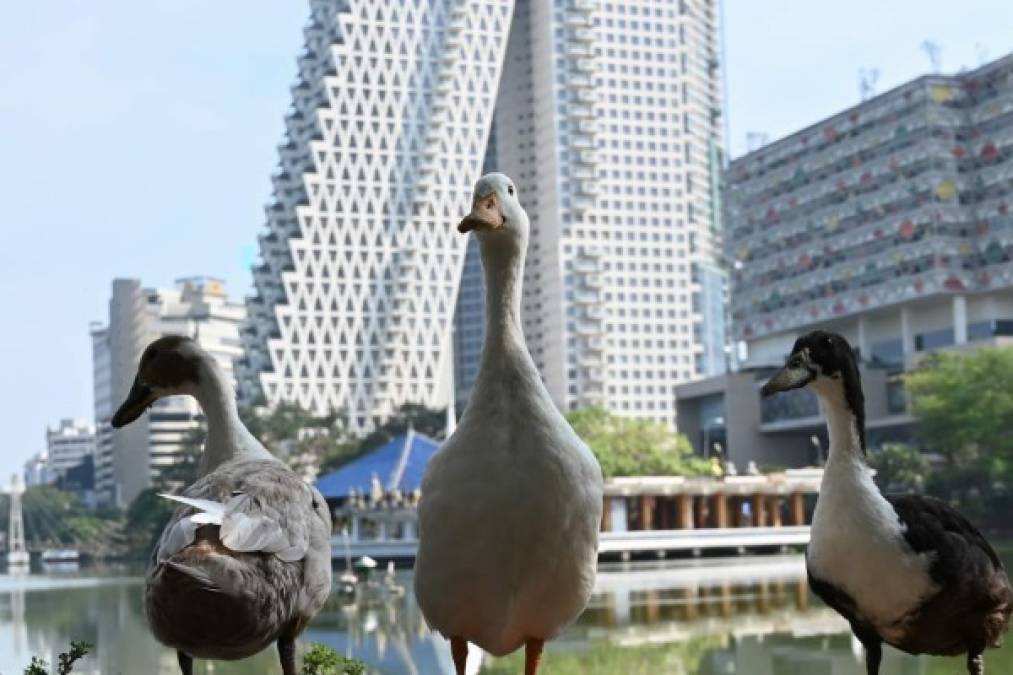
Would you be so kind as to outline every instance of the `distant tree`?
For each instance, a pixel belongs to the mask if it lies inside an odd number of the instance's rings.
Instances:
[[[710,463],[694,455],[692,446],[686,437],[673,431],[661,422],[621,417],[598,407],[590,407],[570,412],[566,417],[576,432],[588,445],[597,458],[606,477],[640,475],[710,475]]]
[[[925,490],[956,505],[970,518],[987,527],[1009,528],[1009,523],[1000,514],[1007,513],[1013,502],[1013,409],[1013,348],[985,348],[966,353],[937,353],[925,359],[918,369],[905,377],[905,385],[910,398],[911,410],[918,422],[919,439],[922,445],[941,459],[941,465],[929,474]]]
[[[929,461],[923,452],[916,448],[905,444],[884,444],[880,449],[871,453],[870,464],[876,471],[876,481],[885,493],[919,493],[924,491],[931,469]]]
[[[177,504],[158,495],[160,489],[156,487],[143,490],[130,504],[125,514],[121,536],[124,545],[134,557],[147,557],[157,543],[162,531],[172,515]]]
[[[22,507],[26,539],[29,546],[40,547],[72,546],[95,553],[100,553],[114,546],[116,521],[107,514],[97,514],[89,510],[75,494],[62,491],[51,485],[29,487],[22,496]],[[6,531],[9,502],[5,494],[0,502],[0,529]]]
[[[957,455],[965,448],[976,446],[990,452],[990,461],[1002,462],[1005,469],[1013,456],[1013,434],[1008,433],[1013,426],[1013,354],[1013,348],[979,349],[969,353],[938,353],[925,360],[920,368],[904,379],[911,398],[912,412],[919,420],[923,441],[946,458]]]
[[[273,407],[240,408],[240,415],[250,432],[270,450],[285,460],[298,473],[308,478],[314,478],[321,468],[334,457],[344,455],[353,440],[348,433],[343,415],[334,411],[324,415],[317,415],[294,403],[283,402]]]
[[[940,455],[951,468],[976,466],[992,477],[1009,481],[1013,476],[1013,394],[1013,348],[991,348],[965,353],[937,353],[926,359],[918,369],[905,377],[905,384],[910,397],[912,414],[917,418],[921,442],[929,449]]]

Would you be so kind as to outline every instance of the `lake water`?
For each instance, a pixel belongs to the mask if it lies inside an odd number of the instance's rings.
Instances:
[[[603,566],[593,600],[578,622],[547,647],[541,675],[694,675],[863,675],[861,652],[849,636],[845,622],[808,592],[802,555],[776,555]],[[142,578],[123,569],[87,569],[40,572],[20,576],[0,575],[0,675],[20,675],[34,653],[53,662],[73,638],[95,643],[95,651],[73,671],[78,674],[178,674],[174,653],[155,642],[147,631],[141,605]],[[335,596],[303,636],[302,647],[318,641],[370,664],[370,673],[386,675],[441,675],[453,673],[447,642],[429,632],[412,597],[410,572],[402,572],[395,580],[407,590],[402,597],[356,606],[343,603]],[[965,672],[962,659],[911,657],[887,648],[882,675],[952,675]],[[244,662],[197,662],[196,673],[263,675],[281,673],[275,654],[272,649]],[[523,664],[516,654],[505,659],[483,659],[481,675],[517,675]],[[1013,644],[987,653],[987,673],[1013,673]]]

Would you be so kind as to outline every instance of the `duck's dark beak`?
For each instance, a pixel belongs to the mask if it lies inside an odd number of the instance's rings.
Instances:
[[[794,365],[787,365],[776,374],[759,390],[762,396],[767,397],[775,393],[787,391],[793,389],[804,387],[815,379],[816,375],[814,371],[803,366]]]
[[[458,224],[458,232],[465,233],[474,230],[491,230],[501,227],[504,223],[504,217],[499,208],[497,193],[493,191],[487,195],[474,199],[472,211]]]
[[[158,397],[152,389],[140,382],[139,378],[136,378],[128,394],[127,398],[112,417],[111,424],[113,428],[120,428],[136,420]]]

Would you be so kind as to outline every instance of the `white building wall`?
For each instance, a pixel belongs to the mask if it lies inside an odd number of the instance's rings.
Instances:
[[[181,446],[191,431],[199,426],[200,408],[194,399],[185,395],[158,400],[148,413],[123,429],[111,430],[109,419],[126,396],[133,381],[141,354],[149,343],[160,336],[173,334],[191,336],[215,358],[223,371],[235,381],[232,364],[241,354],[239,328],[245,318],[245,305],[229,300],[222,281],[209,277],[191,277],[178,280],[172,289],[144,289],[139,280],[121,279],[114,280],[108,327],[92,326],[96,429],[96,492],[103,503],[126,506],[157,477],[161,469],[176,462]]]
[[[528,346],[555,401],[563,409],[595,404],[629,415],[675,423],[673,385],[706,373],[702,341],[719,332],[702,328],[703,316],[693,312],[694,264],[716,262],[719,236],[714,204],[716,172],[711,169],[720,141],[720,84],[717,68],[717,23],[713,1],[599,0],[541,2],[518,0],[498,99],[495,130],[498,169],[514,178],[533,226],[524,285],[523,320]]]
[[[95,453],[96,443],[95,426],[82,420],[64,419],[54,428],[48,428],[46,433],[48,466],[51,480],[80,464],[86,457]]]
[[[313,20],[308,28],[290,115],[265,236],[260,237],[262,261],[253,271],[257,294],[249,302],[251,320],[243,335],[247,355],[240,374],[244,400],[293,401],[318,412],[345,411],[351,430],[367,431],[406,402],[442,407],[450,397],[453,368],[450,330],[466,239],[452,227],[469,208],[473,183],[480,173],[512,8],[512,0],[430,0],[414,3],[392,3],[385,0],[316,1],[311,3]]]

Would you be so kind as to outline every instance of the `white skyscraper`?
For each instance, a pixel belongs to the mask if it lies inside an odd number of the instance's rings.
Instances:
[[[674,384],[713,372],[723,361],[723,317],[721,271],[716,265],[720,248],[718,185],[721,163],[720,93],[717,0],[517,0],[496,110],[494,137],[498,169],[514,178],[533,225],[524,284],[524,328],[530,350],[557,405],[564,409],[597,403],[625,415],[675,422]],[[480,313],[462,308],[457,321],[458,341],[481,338]],[[459,396],[469,388],[467,354],[478,354],[472,345],[458,345]]]
[[[513,4],[513,0],[311,0],[311,24],[305,29],[306,47],[301,57],[277,173],[273,176],[274,198],[267,210],[267,231],[260,236],[261,264],[254,268],[255,296],[248,301],[250,320],[242,335],[246,356],[241,365],[241,390],[246,401],[293,401],[316,411],[343,410],[353,430],[367,430],[406,402],[445,405],[452,389],[451,325],[466,239],[453,226],[470,206],[471,190],[482,164]]]
[[[172,289],[143,288],[139,279],[114,279],[107,326],[92,324],[94,385],[97,438],[95,469],[95,488],[101,502],[126,506],[147,486],[162,468],[174,463],[187,436],[197,426],[201,410],[192,397],[176,396],[157,401],[148,413],[126,427],[114,431],[109,424],[110,418],[125,397],[134,379],[141,354],[149,343],[160,336],[172,334],[194,337],[216,360],[226,375],[232,376],[234,362],[240,355],[239,328],[245,317],[244,305],[228,300],[222,281],[213,278],[196,277],[180,279]]]

